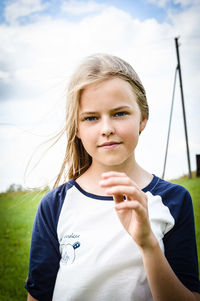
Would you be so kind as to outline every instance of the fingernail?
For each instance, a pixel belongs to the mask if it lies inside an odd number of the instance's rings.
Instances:
[[[106,173],[102,173],[101,176],[103,179],[106,175]]]

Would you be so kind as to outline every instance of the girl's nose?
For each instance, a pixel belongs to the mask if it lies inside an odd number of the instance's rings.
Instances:
[[[102,120],[102,127],[101,129],[102,135],[107,137],[113,134],[114,134],[114,130],[115,132],[113,124],[111,120],[107,118],[106,118]]]

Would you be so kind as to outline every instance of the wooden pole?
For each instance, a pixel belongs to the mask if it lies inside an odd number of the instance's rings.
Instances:
[[[192,178],[191,168],[190,161],[189,147],[188,140],[187,127],[186,120],[185,107],[184,102],[184,98],[182,82],[181,68],[180,61],[179,50],[178,39],[176,36],[175,40],[176,52],[177,56],[178,68],[179,73],[180,89],[181,93],[182,107],[183,112],[184,128],[185,132],[186,148],[187,152],[188,170],[188,177],[191,178]]]

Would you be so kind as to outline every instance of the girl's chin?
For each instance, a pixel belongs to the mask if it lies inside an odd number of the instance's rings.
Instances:
[[[125,167],[131,166],[129,165],[133,163],[131,163],[130,160],[120,160],[118,159],[114,160],[105,160],[99,161],[97,162],[93,161],[92,165],[96,167],[94,168],[98,168],[98,167],[106,171],[110,170],[117,171],[123,171],[127,168]]]

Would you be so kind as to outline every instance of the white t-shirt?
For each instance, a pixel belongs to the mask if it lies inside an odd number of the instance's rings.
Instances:
[[[139,248],[123,227],[114,208],[114,202],[112,197],[95,195],[84,191],[76,181],[72,180],[46,195],[40,204],[33,229],[30,261],[29,278],[26,286],[32,296],[41,300],[51,300],[53,295],[53,301],[153,301]],[[181,186],[169,183],[154,176],[152,181],[143,191],[148,195],[148,207],[151,226],[162,250],[165,254],[176,274],[185,285],[192,290],[199,290],[196,247],[195,243],[194,224],[191,200],[188,192]],[[193,247],[182,252],[177,249],[179,243],[182,248],[185,240],[189,237]],[[181,272],[181,261],[177,261],[183,254],[188,262],[185,266],[185,270]],[[186,257],[193,255],[193,268],[189,267],[192,261]],[[189,279],[190,274],[192,270],[193,278]],[[178,237],[181,231],[182,238]],[[43,283],[39,282],[38,275]],[[187,233],[183,230],[187,227]]]

